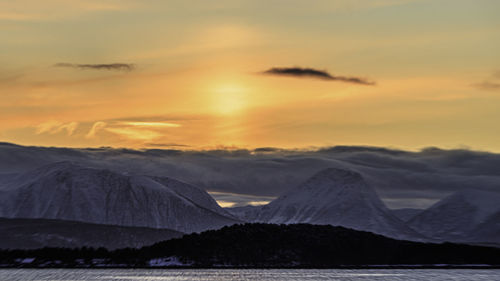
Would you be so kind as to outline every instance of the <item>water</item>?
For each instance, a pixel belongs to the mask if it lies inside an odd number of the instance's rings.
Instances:
[[[401,270],[318,270],[314,269],[304,270],[276,269],[268,270],[250,269],[246,270],[238,269],[212,269],[208,270],[198,269],[168,269],[164,270],[160,269],[149,270],[145,269],[107,269],[103,270],[89,269],[0,269],[0,280],[5,281],[40,281],[44,280],[59,281],[78,281],[82,280],[91,281],[95,280],[104,281],[131,281],[135,280],[146,281],[158,281],[162,280],[183,281],[211,280],[230,281],[238,281],[257,280],[261,281],[328,280],[353,281],[438,281],[495,281],[500,280],[500,270],[413,270],[409,269]]]

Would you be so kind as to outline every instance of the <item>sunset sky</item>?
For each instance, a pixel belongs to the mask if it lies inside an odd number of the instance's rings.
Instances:
[[[304,148],[337,145],[368,145],[415,149],[430,146],[449,148],[465,147],[500,152],[500,0],[330,0],[304,1],[288,0],[244,1],[76,0],[0,0],[0,141],[29,145],[77,147],[113,147],[199,149],[218,147],[267,147]]]

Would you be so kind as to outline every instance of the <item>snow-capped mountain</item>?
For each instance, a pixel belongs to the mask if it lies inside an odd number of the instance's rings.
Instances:
[[[500,213],[500,193],[477,190],[467,190],[457,192],[441,200],[423,212],[413,218],[408,222],[410,227],[426,236],[445,241],[467,241],[471,240],[480,241],[480,233],[484,233],[485,237],[491,237],[496,235],[498,243],[500,240],[500,229],[498,219],[500,216],[495,217],[496,214]],[[496,225],[496,233],[494,230]]]
[[[223,208],[226,210],[231,214],[236,217],[244,221],[251,222],[256,221],[257,217],[258,217],[259,213],[263,207],[262,205],[256,206],[249,205],[245,206],[237,207],[233,207]]]
[[[399,239],[420,240],[424,238],[408,227],[390,212],[379,198],[375,191],[367,184],[359,173],[352,171],[334,168],[330,168],[321,171],[309,179],[267,205],[263,206],[256,220],[261,222],[290,224],[295,223],[328,224],[372,232]]]
[[[467,238],[467,242],[471,242],[489,244],[493,244],[496,246],[500,246],[500,211],[491,215],[482,223],[477,226]]]
[[[0,217],[13,218],[36,218],[65,220],[112,225],[158,228],[169,229],[187,233],[219,228],[223,226],[240,222],[224,210],[204,191],[188,184],[173,179],[122,174],[114,171],[83,167],[69,162],[63,162],[45,166],[30,172],[15,176],[9,176],[0,182]]]
[[[410,220],[414,217],[419,214],[423,211],[423,209],[407,208],[403,208],[399,209],[391,209],[391,212],[397,217],[403,221],[406,222]]]

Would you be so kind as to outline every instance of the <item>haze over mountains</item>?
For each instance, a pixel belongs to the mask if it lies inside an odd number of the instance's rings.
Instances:
[[[0,143],[0,174],[26,172],[48,164],[64,161],[76,162],[88,167],[109,169],[132,174],[174,178],[212,192],[225,193],[224,200],[242,206],[254,201],[268,201],[281,195],[293,187],[305,181],[319,171],[331,167],[358,171],[368,184],[375,189],[386,205],[391,209],[410,208],[424,209],[441,199],[459,190],[476,189],[499,192],[500,182],[500,154],[462,149],[448,150],[433,148],[427,148],[417,152],[376,147],[340,146],[311,150],[289,150],[274,148],[242,149],[199,151],[186,151],[167,149],[146,149],[142,150],[103,148],[89,148],[85,149],[23,146],[6,143]]]
[[[233,161],[235,168],[245,169],[250,164],[231,154],[225,156],[209,153],[192,156],[199,160],[195,169],[191,166],[193,159],[185,162],[181,151],[121,151],[102,149],[95,154],[92,150],[59,149],[22,147],[10,145],[0,145],[0,154],[11,156],[0,161],[3,173],[0,177],[0,217],[5,218],[1,221],[0,228],[18,234],[17,244],[36,245],[104,245],[108,243],[110,248],[126,245],[133,247],[151,244],[160,240],[162,234],[167,239],[183,233],[198,232],[244,222],[258,222],[282,224],[307,223],[340,226],[381,234],[392,238],[419,241],[449,241],[500,245],[500,197],[498,192],[475,189],[461,191],[442,200],[426,210],[410,209],[396,211],[388,209],[379,196],[380,190],[374,187],[383,182],[377,175],[387,174],[386,186],[395,183],[386,170],[392,171],[395,167],[363,164],[364,169],[354,168],[338,160],[333,161],[337,167],[321,168],[305,180],[291,183],[279,197],[266,205],[258,207],[251,206],[223,209],[205,190],[207,186],[198,187],[164,175],[192,169],[192,182],[204,182],[203,176],[199,177],[201,163],[219,163]],[[293,156],[278,158],[267,155],[246,156],[262,164],[262,173],[268,173],[269,161],[285,169],[289,169],[289,162],[313,163],[307,159]],[[58,156],[65,155],[81,160],[79,163],[66,161],[42,165],[32,169],[27,168],[33,164],[21,162],[29,158],[37,158],[36,163],[43,162],[40,153],[50,160],[67,158]],[[70,230],[75,229],[94,229],[100,233],[109,233],[100,240],[88,232],[83,234]],[[152,169],[149,174],[144,167],[131,171],[138,163],[145,164],[146,158],[159,165],[144,164]],[[109,235],[128,237],[123,239],[123,243],[110,243]],[[469,175],[469,180],[477,183],[484,180],[484,176]],[[209,170],[215,167],[207,166],[208,179],[215,177]],[[17,168],[7,168],[5,162],[10,163]],[[260,182],[253,182],[258,190]],[[112,162],[116,163],[115,168],[110,168]],[[166,166],[164,159],[172,163]],[[139,244],[135,239],[144,239]],[[262,180],[267,177],[254,176]],[[382,151],[386,154],[399,153]],[[222,176],[217,182],[225,181]],[[4,242],[0,247],[6,247]]]

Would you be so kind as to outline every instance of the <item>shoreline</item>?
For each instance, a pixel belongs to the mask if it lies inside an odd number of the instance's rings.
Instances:
[[[378,265],[356,266],[347,266],[325,267],[306,266],[274,267],[234,266],[212,266],[208,267],[198,266],[119,266],[115,265],[109,266],[102,265],[90,266],[40,266],[18,265],[0,265],[0,269],[163,269],[179,269],[183,270],[196,269],[232,269],[230,270],[239,269],[258,269],[263,270],[284,269],[291,270],[295,269],[299,270],[308,269],[314,269],[318,270],[323,269],[351,270],[380,269],[382,270],[387,269],[441,269],[445,270],[450,269],[500,269],[500,265],[423,265]]]

